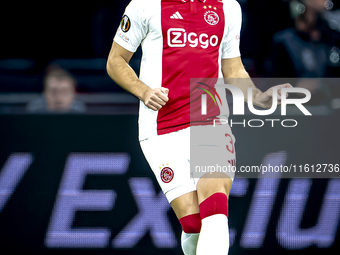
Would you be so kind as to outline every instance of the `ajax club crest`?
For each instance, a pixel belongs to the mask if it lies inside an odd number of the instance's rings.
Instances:
[[[168,167],[164,167],[161,171],[160,175],[161,179],[164,183],[168,183],[171,182],[174,176],[174,173],[172,169]]]
[[[219,17],[217,13],[213,11],[212,11],[208,10],[210,11],[205,12],[204,17],[205,21],[209,24],[213,26],[218,24],[219,22]]]

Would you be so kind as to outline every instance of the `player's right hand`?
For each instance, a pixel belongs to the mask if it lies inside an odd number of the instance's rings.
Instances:
[[[161,109],[167,103],[169,99],[168,97],[169,89],[165,88],[157,88],[155,89],[150,89],[145,92],[142,100],[145,105],[150,109],[157,111]]]

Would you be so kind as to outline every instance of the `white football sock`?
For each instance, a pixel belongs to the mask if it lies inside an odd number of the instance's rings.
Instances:
[[[202,219],[202,226],[198,241],[196,255],[227,255],[229,250],[229,236],[228,219],[226,215],[222,214],[216,214]]]
[[[182,249],[185,255],[196,255],[196,249],[199,236],[199,233],[195,234],[189,234],[182,231],[181,239]]]

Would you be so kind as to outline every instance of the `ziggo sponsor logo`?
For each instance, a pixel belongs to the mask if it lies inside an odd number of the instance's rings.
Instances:
[[[187,33],[185,29],[181,28],[170,28],[167,33],[167,37],[168,45],[171,47],[186,47],[187,43],[189,43],[189,46],[195,48],[199,46],[204,49],[206,49],[210,46],[214,47],[218,45],[219,43],[219,39],[217,35],[213,35],[209,37],[209,35],[204,33],[203,33],[199,35],[193,32]]]

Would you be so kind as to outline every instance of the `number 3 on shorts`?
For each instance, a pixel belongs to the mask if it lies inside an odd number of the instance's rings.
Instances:
[[[227,139],[231,140],[228,142],[232,145],[231,146],[227,144],[226,146],[227,150],[231,153],[234,153],[235,151],[233,139],[231,135],[227,134],[224,135],[228,138]]]

